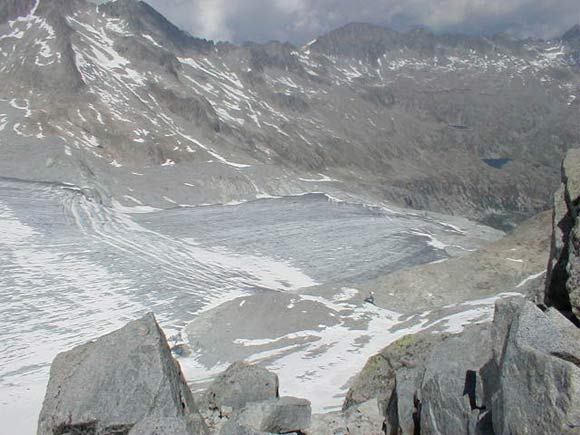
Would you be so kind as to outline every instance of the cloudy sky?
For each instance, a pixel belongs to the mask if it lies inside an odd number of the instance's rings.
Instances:
[[[551,37],[560,35],[569,28],[580,21],[580,11],[579,0],[146,0],[173,22],[194,35],[216,40],[224,40],[240,43],[246,41],[262,42],[275,39],[300,44],[328,31],[350,22],[367,22],[391,26],[399,30],[417,26],[425,26],[436,32],[462,32],[484,34],[506,31],[522,36]]]

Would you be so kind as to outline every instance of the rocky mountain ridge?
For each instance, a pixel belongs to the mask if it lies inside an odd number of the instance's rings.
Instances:
[[[323,36],[302,48],[278,42],[237,46],[194,38],[175,27],[144,2],[119,0],[97,6],[84,0],[1,1],[0,8],[0,138],[4,158],[0,164],[0,176],[66,182],[94,189],[105,203],[164,208],[244,200],[317,191],[370,203],[392,202],[405,206],[460,214],[502,226],[547,207],[559,161],[566,149],[577,143],[578,48],[574,28],[555,41],[517,40],[502,34],[492,38],[434,35],[421,29],[403,33],[365,24],[352,24]]]

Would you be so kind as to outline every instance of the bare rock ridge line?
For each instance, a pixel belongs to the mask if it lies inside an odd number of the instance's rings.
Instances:
[[[278,376],[265,369],[241,362],[234,363],[211,384],[195,401],[171,352],[164,335],[151,314],[95,341],[58,355],[52,365],[49,383],[39,422],[39,435],[69,434],[90,435],[118,434],[135,435],[187,434],[248,435],[297,433],[306,435],[457,434],[503,435],[514,434],[580,434],[580,329],[576,326],[578,309],[574,295],[579,285],[573,280],[576,264],[574,249],[557,249],[568,237],[573,247],[578,217],[580,154],[571,150],[564,162],[562,194],[555,196],[554,239],[550,260],[545,289],[545,300],[536,305],[537,295],[533,288],[528,295],[501,299],[496,304],[493,322],[469,326],[459,334],[435,334],[431,331],[401,338],[369,361],[363,371],[354,379],[342,411],[312,415],[310,403],[303,399],[279,396]],[[570,225],[560,232],[563,209],[569,213]],[[556,265],[567,273],[564,280],[554,278]]]
[[[97,5],[85,0],[3,0],[0,4],[0,139],[3,152],[0,174],[7,177],[62,182],[99,190],[107,205],[166,207],[247,201],[266,197],[320,192],[372,204],[390,202],[406,207],[458,214],[504,228],[549,207],[561,158],[577,141],[577,114],[580,88],[578,27],[553,40],[518,40],[507,35],[480,37],[434,34],[424,30],[401,32],[357,22],[332,31],[301,48],[282,42],[236,45],[203,40],[183,32],[143,1],[119,0]]]

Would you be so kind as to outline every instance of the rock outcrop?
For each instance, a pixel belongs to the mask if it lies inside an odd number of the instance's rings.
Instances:
[[[117,331],[58,355],[51,366],[50,378],[38,426],[38,435],[48,435],[74,433],[87,435],[116,434],[146,435],[161,434],[180,434],[195,435],[206,434],[206,429],[178,364],[173,358],[165,337],[151,313],[141,319],[134,321]]]
[[[580,432],[580,330],[556,310],[552,308],[544,312],[529,302],[506,301],[496,309],[497,319],[494,323],[495,335],[499,345],[494,348],[494,360],[500,363],[497,376],[493,381],[497,388],[487,405],[491,407],[494,431],[498,434],[527,433],[532,434],[576,434]]]
[[[384,417],[377,399],[372,399],[364,403],[354,405],[342,412],[335,412],[313,415],[311,425],[306,431],[306,435],[383,435]]]
[[[399,368],[396,373],[389,403],[385,411],[387,434],[516,434],[580,434],[580,330],[554,308],[543,311],[521,296],[498,301],[491,327],[485,324],[469,327],[463,333],[452,336],[432,348],[424,366]]]
[[[460,434],[485,433],[480,430],[485,424],[485,415],[482,411],[487,408],[482,403],[481,377],[477,373],[487,363],[491,350],[491,341],[488,325],[476,325],[467,329],[461,334],[451,337],[434,349],[427,362],[420,389],[419,400],[420,406],[417,410],[420,416],[420,425],[422,433]]]
[[[290,397],[279,397],[279,384],[277,375],[261,367],[237,361],[214,380],[201,396],[197,405],[177,363],[173,358],[164,334],[151,313],[117,331],[58,355],[53,362],[46,396],[39,420],[38,435],[208,435],[251,435],[305,433],[311,422],[311,406],[308,400]]]
[[[561,185],[554,198],[553,226],[550,257],[546,283],[545,302],[548,306],[552,305],[569,316],[574,316],[576,323],[580,318],[580,225],[579,221],[580,187],[580,150],[576,149],[569,151],[562,165]]]
[[[280,434],[284,434],[296,432],[303,432],[310,426],[311,414],[311,406],[308,400],[291,397],[282,397],[276,399],[259,402],[253,402],[246,404],[246,406],[233,414],[229,420],[224,424],[219,432],[219,435],[238,435],[240,430]]]
[[[251,365],[240,361],[234,363],[224,372],[217,377],[208,388],[203,399],[208,408],[221,410],[226,407],[236,410],[242,409],[247,403],[254,402],[258,402],[279,398],[279,383],[277,375],[257,365]]]
[[[279,382],[276,374],[262,367],[239,361],[229,366],[226,371],[217,376],[209,386],[201,395],[199,402],[200,411],[211,433],[217,435],[248,435],[302,433],[310,426],[311,416],[311,405],[308,400],[291,397],[279,397]]]

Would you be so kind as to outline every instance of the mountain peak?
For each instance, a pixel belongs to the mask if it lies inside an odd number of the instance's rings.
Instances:
[[[389,47],[400,46],[402,35],[391,29],[377,25],[365,23],[358,23],[354,22],[334,30],[319,38],[310,47],[317,51],[332,55],[344,55],[363,60],[374,61],[385,53]]]
[[[145,33],[152,34],[161,39],[163,45],[167,44],[181,51],[185,50],[206,51],[213,47],[213,43],[204,39],[196,38],[177,27],[169,21],[155,9],[144,1],[136,0],[115,0],[103,4],[99,6],[99,11],[109,16],[117,18],[122,18],[126,20],[131,28],[138,33]]]
[[[563,34],[562,39],[562,40],[572,44],[579,45],[580,45],[580,24],[576,24]]]

